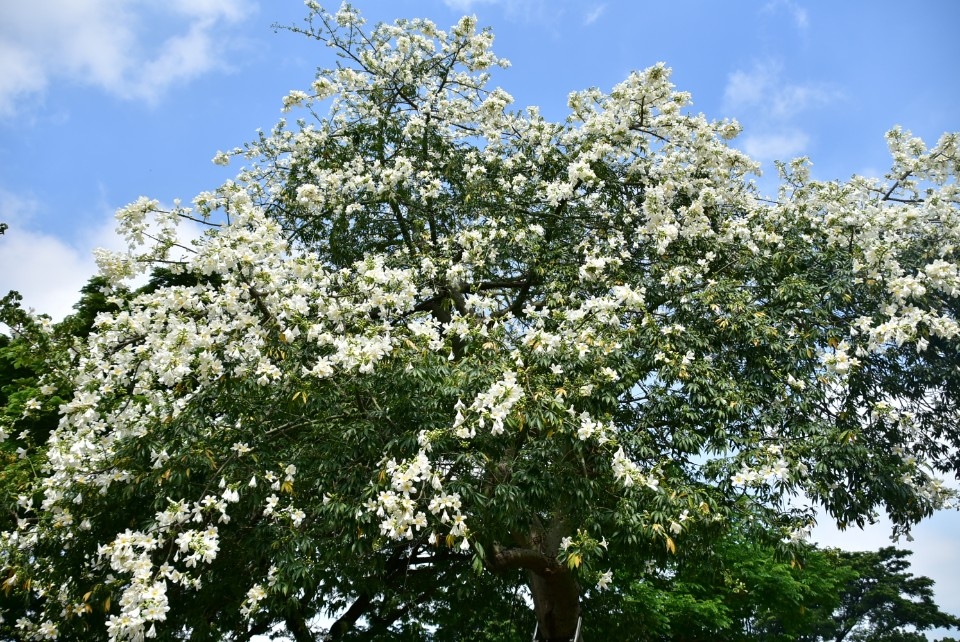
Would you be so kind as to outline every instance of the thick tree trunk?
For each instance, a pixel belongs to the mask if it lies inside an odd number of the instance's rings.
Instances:
[[[511,548],[495,547],[487,563],[492,570],[524,569],[527,574],[538,625],[538,639],[544,642],[573,642],[580,616],[580,589],[571,570],[558,561],[559,545],[566,526],[565,519],[557,518],[546,529],[538,523],[529,538],[517,538],[521,546]]]
[[[539,639],[549,642],[573,642],[580,615],[579,587],[569,569],[557,566],[544,572],[528,571],[529,582],[538,623]]]

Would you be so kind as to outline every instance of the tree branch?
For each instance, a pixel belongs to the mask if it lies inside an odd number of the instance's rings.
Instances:
[[[548,575],[559,572],[562,568],[556,559],[531,548],[504,548],[494,545],[493,554],[487,558],[487,565],[493,572],[522,569],[543,575]]]
[[[298,608],[297,610],[288,612],[284,614],[284,618],[288,631],[293,635],[296,642],[316,642],[316,639],[312,632],[307,625]]]
[[[365,593],[359,596],[347,610],[330,627],[328,631],[328,636],[331,641],[339,640],[352,630],[358,619],[369,609],[372,604],[372,595]]]

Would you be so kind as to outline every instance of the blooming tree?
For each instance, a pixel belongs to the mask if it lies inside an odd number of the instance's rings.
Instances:
[[[296,640],[349,637],[425,622],[443,606],[507,599],[518,581],[527,584],[543,639],[571,639],[581,616],[581,601],[669,557],[708,548],[729,524],[750,520],[776,532],[786,548],[807,534],[817,507],[843,525],[863,524],[885,509],[898,533],[955,498],[936,476],[957,469],[960,214],[957,189],[957,135],[945,135],[932,149],[900,129],[888,134],[894,168],[881,180],[811,181],[804,159],[784,166],[776,200],[762,200],[751,180],[758,165],[728,144],[740,126],[690,113],[688,94],[675,91],[663,64],[632,74],[608,94],[594,89],[571,94],[565,122],[549,122],[534,107],[513,111],[508,93],[488,86],[489,71],[508,64],[491,52],[492,35],[466,17],[447,32],[422,19],[367,28],[348,4],[332,15],[311,1],[309,19],[297,30],[334,48],[340,63],[284,99],[284,108],[303,116],[213,160],[244,163],[234,180],[171,210],[144,198],[117,213],[129,251],[98,256],[102,275],[117,283],[160,265],[176,276],[99,317],[70,370],[42,390],[70,394],[34,481],[18,494],[17,522],[0,540],[3,589],[26,605],[2,629],[21,639],[244,639],[283,626]],[[190,243],[177,239],[179,221],[205,222],[209,231]]]

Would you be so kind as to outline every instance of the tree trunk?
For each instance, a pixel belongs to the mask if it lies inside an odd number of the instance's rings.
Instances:
[[[580,616],[579,586],[570,570],[558,565],[541,572],[528,570],[529,583],[534,604],[534,609],[538,623],[539,639],[548,642],[573,642]]]
[[[573,642],[581,612],[580,607],[580,588],[571,570],[557,560],[561,539],[567,528],[566,520],[557,516],[547,528],[537,522],[528,537],[514,537],[521,546],[509,548],[494,545],[493,553],[487,561],[489,568],[494,571],[513,569],[524,569],[527,575],[538,626],[538,639],[543,642]]]

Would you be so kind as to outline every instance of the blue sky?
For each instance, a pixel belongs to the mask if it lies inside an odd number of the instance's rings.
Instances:
[[[300,0],[31,0],[0,5],[0,220],[10,227],[0,239],[0,292],[19,289],[27,305],[59,317],[68,312],[80,287],[94,271],[91,253],[96,246],[114,246],[112,211],[144,194],[167,203],[178,197],[185,201],[230,177],[231,170],[212,165],[213,154],[252,139],[257,128],[269,129],[280,116],[281,97],[292,89],[308,89],[316,67],[331,64],[330,50],[289,32],[274,33],[271,24],[296,24],[307,14]],[[464,13],[473,13],[496,33],[495,50],[514,64],[494,80],[515,97],[517,106],[540,105],[546,117],[563,118],[567,93],[593,85],[607,90],[632,71],[663,61],[673,68],[676,87],[693,93],[694,109],[714,118],[735,117],[745,126],[738,144],[774,175],[772,160],[810,155],[818,179],[848,178],[853,173],[881,174],[888,165],[883,133],[897,123],[932,144],[942,131],[960,131],[960,41],[954,33],[960,21],[960,2],[920,0],[908,3],[877,0],[854,2],[771,0],[574,1],[570,0],[358,0],[354,3],[371,22],[425,16],[446,27]],[[960,615],[960,518],[951,513],[918,528],[913,570],[937,579],[941,605]],[[871,549],[887,542],[881,529],[840,538],[824,528],[817,533],[822,542]]]

